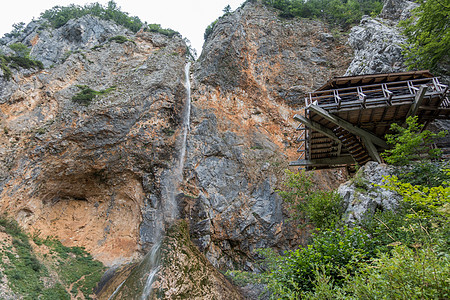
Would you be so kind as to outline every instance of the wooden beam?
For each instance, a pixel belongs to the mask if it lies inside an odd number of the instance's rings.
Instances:
[[[349,165],[354,164],[356,163],[354,159],[349,155],[345,155],[347,156],[343,156],[334,158],[313,159],[309,160],[303,160],[305,159],[290,162],[289,166],[308,166],[315,167],[339,165]]]
[[[300,115],[295,114],[294,119],[300,122],[301,122],[308,127],[315,130],[320,132],[325,135],[331,139],[341,143],[341,142],[336,136],[333,132],[333,131],[320,124],[306,118]]]
[[[378,151],[374,145],[371,141],[363,137],[363,141],[364,145],[370,156],[373,160],[381,164],[382,162],[381,158],[378,152]]]
[[[385,141],[369,132],[363,129],[359,128],[355,126],[349,122],[338,117],[328,112],[317,105],[312,104],[307,108],[312,111],[331,122],[335,124],[356,135],[360,136],[369,140],[373,143],[379,146],[384,148],[388,148],[388,147]]]
[[[423,85],[421,86],[420,86],[419,90],[416,94],[414,101],[411,106],[406,116],[406,119],[411,116],[415,116],[416,115],[418,111],[420,106],[422,105],[425,94],[427,90],[427,86]]]

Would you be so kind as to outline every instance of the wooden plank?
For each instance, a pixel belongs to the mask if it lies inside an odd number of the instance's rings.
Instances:
[[[299,160],[290,162],[289,166],[312,166],[310,167],[318,166],[316,167],[322,166],[343,165],[349,165],[354,164],[356,163],[354,159],[349,155],[345,155],[347,156],[344,156],[333,158],[313,159],[309,160]]]
[[[421,106],[424,99],[425,94],[427,90],[427,86],[423,85],[421,86],[420,86],[419,90],[416,95],[414,101],[409,110],[406,116],[406,119],[411,116],[415,116],[416,115],[418,111],[420,106]]]
[[[346,121],[328,112],[320,107],[316,105],[310,105],[308,108],[309,110],[314,112],[319,115],[333,123],[343,128],[352,133],[362,137],[366,138],[375,144],[379,146],[384,148],[388,148],[386,142],[380,138],[367,131],[357,127]]]

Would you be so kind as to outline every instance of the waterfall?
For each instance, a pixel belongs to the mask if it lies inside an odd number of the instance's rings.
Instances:
[[[186,152],[187,136],[190,126],[191,94],[191,87],[189,75],[191,62],[188,62],[185,67],[185,85],[187,97],[182,113],[181,132],[176,142],[176,148],[178,151],[178,157],[171,169],[162,176],[162,183],[163,215],[163,225],[173,223],[178,216],[178,209],[176,201],[176,195],[183,180],[183,171]],[[149,261],[151,269],[145,284],[144,290],[141,297],[141,300],[146,300],[151,293],[153,283],[160,268],[160,254],[159,249],[161,245],[163,232],[160,232],[160,237],[158,237],[158,242],[151,248]]]
[[[161,177],[161,201],[159,207],[159,212],[156,217],[155,222],[156,229],[154,233],[154,245],[144,258],[140,264],[114,292],[109,299],[113,299],[123,291],[132,291],[132,295],[126,295],[130,299],[135,299],[146,300],[151,294],[153,284],[161,267],[160,262],[160,249],[166,225],[172,224],[178,216],[178,210],[176,200],[176,195],[179,191],[180,185],[183,180],[183,176],[184,162],[186,153],[187,135],[189,130],[191,102],[191,88],[189,76],[190,62],[185,65],[185,85],[187,96],[186,101],[181,114],[181,130],[178,134],[175,144],[175,148],[177,153],[176,158],[170,169],[164,171]]]

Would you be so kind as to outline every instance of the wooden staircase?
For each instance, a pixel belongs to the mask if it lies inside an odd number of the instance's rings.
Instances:
[[[367,162],[371,160],[368,152],[362,143],[355,135],[344,129],[338,126],[333,129],[334,134],[338,137],[342,144],[349,152],[356,162],[361,166]]]

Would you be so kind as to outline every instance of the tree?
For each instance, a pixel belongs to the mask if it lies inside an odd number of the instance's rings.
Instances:
[[[21,43],[16,43],[9,45],[10,46],[8,47],[16,53],[16,56],[24,58],[29,58],[30,50],[27,46]]]
[[[224,15],[227,15],[231,13],[231,6],[229,5],[227,5],[223,10]]]
[[[448,132],[442,131],[437,134],[433,133],[428,130],[422,130],[423,125],[417,123],[417,116],[415,117],[409,117],[406,121],[408,127],[404,128],[395,123],[391,125],[391,130],[397,133],[386,135],[387,143],[393,145],[393,148],[385,151],[382,156],[388,164],[397,165],[406,165],[412,162],[411,161],[423,158],[433,159],[437,159],[441,156],[442,152],[440,149],[432,149],[431,144],[438,138],[444,137]]]
[[[418,0],[420,6],[413,10],[412,16],[407,20],[400,22],[400,26],[403,28],[403,32],[407,38],[407,43],[403,45],[406,61],[410,68],[419,68],[436,69],[438,64],[450,64],[450,0]]]

